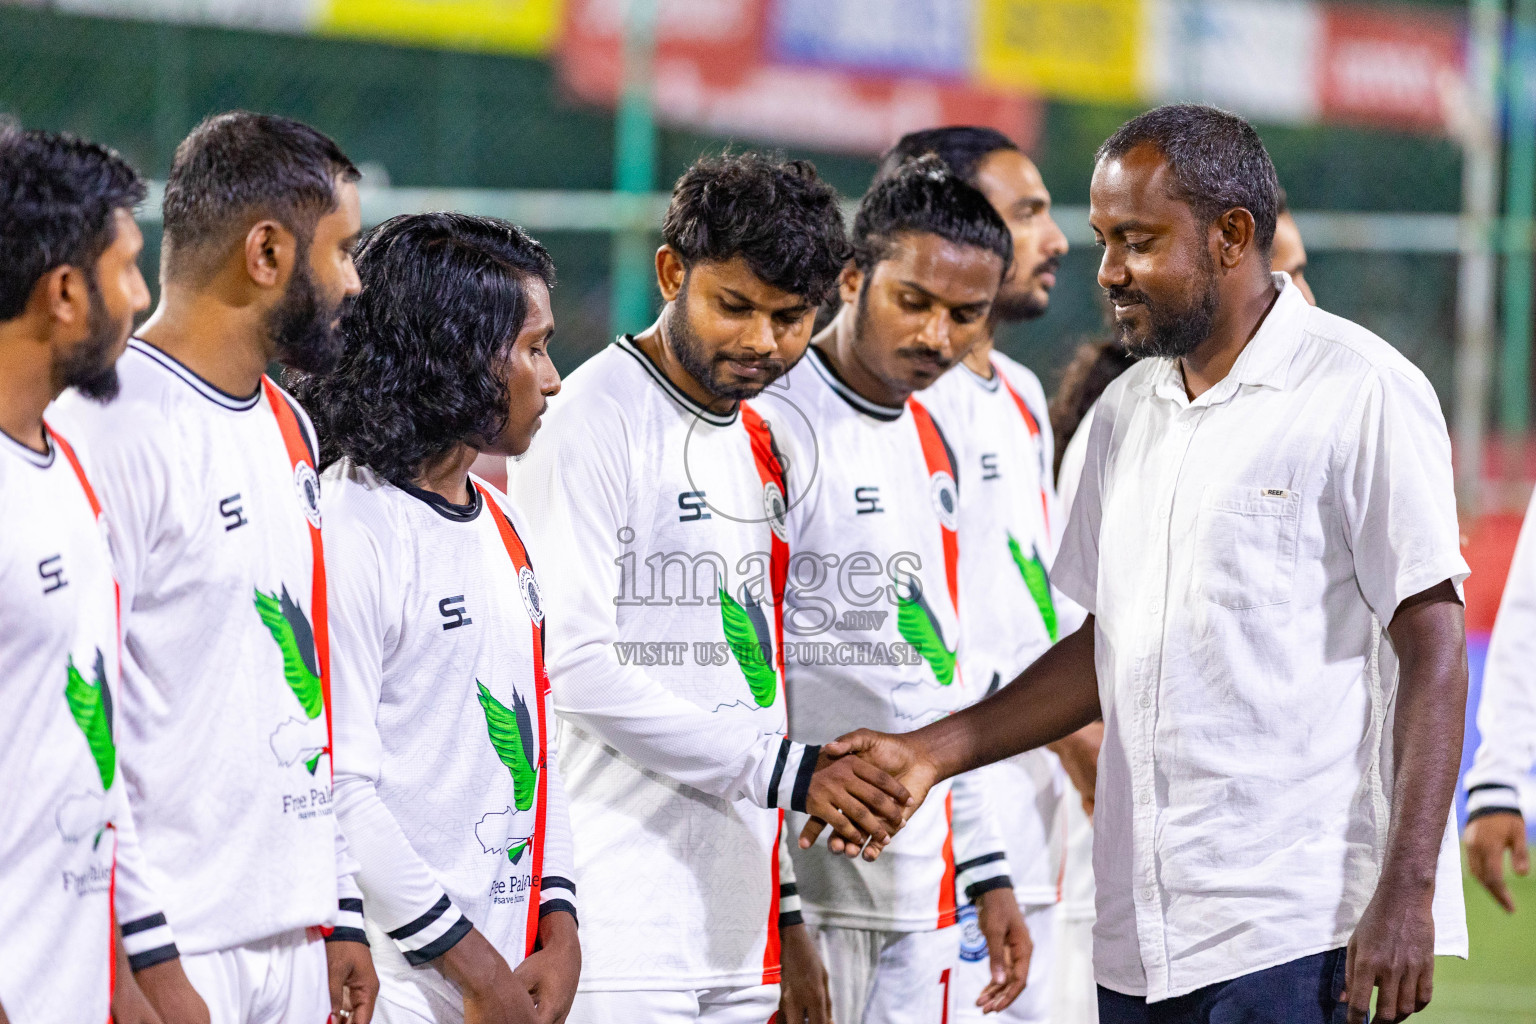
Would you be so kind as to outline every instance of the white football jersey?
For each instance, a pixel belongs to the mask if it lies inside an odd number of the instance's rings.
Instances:
[[[324,472],[324,521],[337,737],[336,806],[364,895],[371,944],[381,971],[425,980],[430,973],[409,971],[445,953],[474,925],[513,967],[531,952],[541,914],[576,908],[570,825],[549,731],[548,686],[543,667],[544,614],[538,579],[520,540],[525,529],[501,493],[473,477],[470,505],[456,506],[435,494],[396,486],[343,458]]]
[[[113,952],[112,898],[121,916],[152,917],[159,913],[145,890],[119,770],[115,727],[121,690],[117,592],[106,529],[93,491],[70,444],[49,429],[46,453],[37,453],[0,432],[0,522],[6,523],[0,554],[0,708],[0,884],[0,1003],[12,1023],[102,1021],[108,1013]]]
[[[299,928],[338,923],[338,897],[357,898],[332,812],[323,569],[318,580],[320,508],[311,427],[295,403],[266,377],[255,394],[239,398],[214,388],[168,355],[136,339],[118,364],[122,393],[105,407],[66,392],[49,416],[79,447],[111,526],[124,615],[123,688],[117,707],[121,763],[151,882],[163,901],[169,928],[124,920],[127,951],[137,956],[136,939],[173,937],[184,954],[232,948]]]
[[[556,711],[563,720],[559,762],[569,794],[583,904],[583,990],[690,989],[768,984],[779,980],[779,835],[782,808],[802,806],[818,752],[787,740],[778,606],[772,598],[787,559],[783,538],[783,496],[769,431],[752,411],[716,415],[691,402],[628,338],[621,338],[567,378],[528,454],[509,466],[509,491],[530,530],[530,551],[540,573],[549,615],[547,660]]]
[[[992,353],[993,376],[988,380],[959,363],[919,398],[948,427],[964,481],[959,503],[961,605],[966,642],[961,651],[962,669],[977,699],[1010,682],[1058,639],[1077,629],[1084,619],[1084,612],[1050,585],[1050,571],[1064,523],[1050,475],[1054,449],[1044,392],[1033,372],[1003,354]],[[978,770],[990,790],[1020,903],[1036,905],[1058,901],[1065,845],[1064,798],[1069,786],[1057,756],[1041,747]]]
[[[752,403],[780,436],[787,455],[789,564],[785,622],[791,737],[820,744],[861,726],[901,734],[961,709],[980,695],[961,665],[957,464],[943,429],[915,397],[902,407],[887,408],[866,400],[845,384],[815,346],[794,369]],[[961,776],[952,786],[940,784],[874,864],[831,854],[823,844],[792,852],[806,919],[821,925],[918,932],[954,924],[956,890],[974,895],[1007,883],[1008,864],[975,776]],[[806,819],[792,815],[795,830]]]

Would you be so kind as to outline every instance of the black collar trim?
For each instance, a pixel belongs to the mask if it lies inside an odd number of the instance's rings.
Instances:
[[[19,457],[35,467],[41,469],[46,469],[51,467],[56,458],[57,448],[52,442],[48,429],[45,423],[44,436],[46,452],[38,452],[0,429],[0,437],[8,443],[7,447]]]
[[[441,495],[406,483],[396,484],[402,491],[426,504],[436,513],[449,521],[462,523],[474,521],[478,516],[483,505],[481,494],[471,480],[468,485],[472,500],[466,504],[452,503]]]
[[[900,418],[905,411],[905,406],[897,407],[885,406],[871,401],[860,395],[843,380],[821,349],[813,344],[809,350],[813,367],[833,391],[846,402],[858,411],[881,421],[891,422]]]
[[[675,386],[644,352],[634,342],[632,335],[625,334],[618,337],[615,342],[619,348],[634,357],[646,371],[677,404],[704,421],[718,427],[728,427],[735,423],[739,415],[740,403],[736,403],[730,414],[715,413],[700,405]]]
[[[242,397],[231,394],[213,385],[192,371],[178,360],[135,336],[130,342],[131,349],[145,356],[164,369],[182,380],[207,400],[232,411],[248,411],[257,405],[261,396],[260,384],[251,395]]]

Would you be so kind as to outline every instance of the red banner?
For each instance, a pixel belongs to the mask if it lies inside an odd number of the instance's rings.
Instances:
[[[724,135],[743,135],[755,140],[844,152],[878,154],[908,131],[949,122],[995,126],[1028,149],[1036,141],[1042,119],[1038,100],[971,85],[773,64],[763,53],[765,0],[663,0],[657,34],[653,94],[658,121]],[[622,83],[621,29],[624,0],[567,0],[565,26],[558,53],[562,80],[576,99],[613,107]]]
[[[1461,23],[1456,17],[1413,9],[1326,6],[1319,75],[1320,111],[1324,120],[1423,130],[1443,130],[1447,123],[1447,106],[1464,72],[1464,43]]]

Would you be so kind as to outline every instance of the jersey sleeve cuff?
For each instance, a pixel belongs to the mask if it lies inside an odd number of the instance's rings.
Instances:
[[[562,876],[544,875],[540,881],[540,902],[539,917],[558,911],[568,912],[579,921],[575,903],[576,887],[573,881]]]
[[[1495,783],[1488,783],[1470,787],[1467,793],[1467,822],[1483,816],[1498,813],[1522,814],[1517,790],[1511,786]]]
[[[778,927],[781,929],[804,923],[801,899],[798,893],[797,883],[791,882],[781,883],[779,891],[780,896],[779,905]]]
[[[120,924],[123,945],[131,970],[137,972],[178,957],[179,953],[165,915],[160,912]]]
[[[781,742],[769,784],[767,807],[772,808],[786,808],[799,812],[804,812],[811,779],[819,756],[820,746],[799,744],[784,738]]]
[[[335,925],[324,935],[326,942],[339,941],[349,941],[369,945],[364,925],[363,904],[361,897],[344,897],[338,900],[338,911]]]
[[[998,888],[1013,888],[1005,854],[999,851],[987,854],[956,864],[955,882],[957,890],[962,892],[973,903],[984,893]]]
[[[445,953],[460,941],[472,928],[471,922],[458,911],[447,895],[443,894],[431,908],[414,920],[388,933],[410,965],[419,966],[428,963]]]

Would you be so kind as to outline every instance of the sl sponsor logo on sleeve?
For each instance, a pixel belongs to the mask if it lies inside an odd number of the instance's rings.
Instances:
[[[320,494],[320,485],[314,469],[306,462],[301,461],[294,466],[294,484],[302,508],[307,519],[316,530],[321,527],[321,514],[319,502]]]
[[[959,955],[961,960],[967,962],[978,962],[988,959],[988,947],[986,939],[980,928],[977,909],[974,904],[968,903],[958,909],[957,922],[960,926],[960,942]]]

